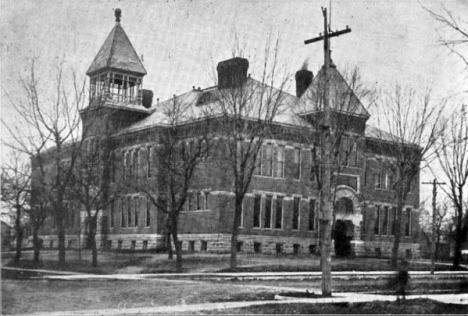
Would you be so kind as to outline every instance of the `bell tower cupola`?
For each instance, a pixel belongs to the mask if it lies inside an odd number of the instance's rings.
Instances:
[[[90,78],[90,107],[106,106],[128,107],[136,109],[141,107],[143,110],[143,98],[144,92],[142,88],[143,78],[147,73],[142,63],[129,39],[120,23],[122,15],[122,10],[117,8],[115,11],[115,19],[116,23],[91,64],[86,73]]]

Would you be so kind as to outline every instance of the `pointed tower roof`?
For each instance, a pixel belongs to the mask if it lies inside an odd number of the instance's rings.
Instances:
[[[116,24],[108,36],[86,73],[86,74],[90,76],[105,70],[120,70],[133,73],[139,75],[146,75],[147,73],[142,63],[128,37],[120,24],[120,20],[121,10],[116,8],[115,12],[116,20]]]
[[[352,115],[368,118],[371,116],[370,115],[359,99],[332,62],[329,69],[329,80],[330,106],[331,110]],[[322,94],[324,89],[325,77],[324,67],[322,67],[314,78],[312,83],[299,101],[302,105],[304,114],[313,112],[322,111],[323,105]]]

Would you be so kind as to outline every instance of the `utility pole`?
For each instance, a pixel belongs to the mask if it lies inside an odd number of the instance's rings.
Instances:
[[[330,51],[330,38],[351,32],[351,29],[347,27],[343,30],[333,32],[329,30],[330,27],[327,21],[327,9],[322,7],[322,11],[324,19],[324,34],[314,38],[304,41],[305,45],[323,40],[324,44],[324,75],[325,79],[324,92],[324,120],[321,129],[323,139],[322,146],[323,155],[322,156],[322,161],[324,169],[324,174],[322,180],[321,204],[322,214],[320,229],[323,237],[321,253],[322,285],[322,296],[331,296],[331,233],[333,214],[331,196],[331,168],[330,164],[331,158],[331,130],[329,96],[329,83]]]
[[[437,185],[442,185],[446,183],[442,182],[439,182],[435,179],[431,182],[423,182],[423,184],[426,184],[433,185],[433,195],[432,204],[433,208],[432,221],[432,228],[431,249],[431,274],[434,274],[435,270],[435,261],[436,239],[436,218],[437,208],[436,203],[437,189]]]

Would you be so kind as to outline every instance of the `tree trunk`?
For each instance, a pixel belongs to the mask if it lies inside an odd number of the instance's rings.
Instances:
[[[236,195],[235,200],[235,207],[234,218],[231,237],[230,263],[230,268],[233,269],[237,268],[237,252],[238,236],[240,221],[240,219],[242,211],[242,204],[243,198]]]
[[[460,213],[459,213],[457,217],[456,234],[455,247],[454,252],[453,265],[453,269],[458,269],[460,265],[461,257],[461,252],[463,240],[464,240],[462,232],[462,217]]]
[[[321,253],[321,260],[320,265],[321,263],[322,279],[322,296],[326,297],[330,297],[332,295],[331,282],[331,273],[332,269],[331,264],[332,240],[331,236],[332,226],[332,222],[326,219],[322,219],[321,224],[321,228],[323,236]]]
[[[96,240],[96,236],[97,222],[96,217],[92,216],[91,219],[89,227],[88,239],[89,243],[92,253],[92,265],[93,267],[97,267],[98,263],[98,256]]]
[[[23,238],[23,230],[24,229],[20,228],[18,230],[17,228],[16,245],[16,251],[15,255],[14,260],[15,265],[19,264],[19,262],[21,257]]]
[[[59,208],[59,210],[56,210],[57,225],[58,247],[58,262],[61,264],[65,264],[66,260],[65,238],[65,228],[63,214],[63,208]]]
[[[39,225],[34,225],[33,228],[33,240],[34,258],[34,262],[39,262],[40,250],[42,245],[41,245],[39,237]]]
[[[395,235],[392,250],[391,267],[395,269],[397,268],[398,264],[398,253],[401,236],[402,217],[403,213],[402,210],[403,206],[400,199],[399,198],[397,205],[397,217],[395,223]]]
[[[176,222],[173,222],[172,229],[173,227],[172,233],[176,254],[176,272],[182,272],[182,243],[178,241],[177,224]]]
[[[21,225],[21,211],[20,207],[17,207],[16,214],[15,225],[16,235],[17,233],[16,240],[16,251],[14,259],[15,266],[19,263],[21,256],[22,247],[23,235],[23,229]]]
[[[166,246],[168,254],[168,258],[169,260],[173,260],[173,250],[171,240],[171,234],[172,233],[168,232],[166,234]]]

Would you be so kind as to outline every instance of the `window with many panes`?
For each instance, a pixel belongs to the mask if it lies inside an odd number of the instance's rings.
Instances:
[[[125,200],[123,197],[121,200],[121,227],[125,227]]]
[[[253,227],[255,228],[259,228],[260,226],[260,222],[261,204],[261,196],[259,195],[255,195],[254,198],[253,220]]]
[[[382,221],[383,221],[382,226],[382,235],[387,235],[388,233],[388,218],[389,208],[388,206],[384,206],[383,208],[383,212]]]
[[[294,148],[293,155],[293,178],[296,179],[300,179],[301,169],[301,149],[299,148]]]
[[[147,148],[146,158],[147,166],[147,178],[151,178],[152,176],[152,148],[153,147],[149,146]]]
[[[377,205],[376,207],[376,211],[374,225],[374,234],[377,235],[379,234],[380,218],[380,209],[381,209],[380,205]]]
[[[272,205],[272,196],[267,195],[265,201],[265,217],[264,228],[271,228],[271,223]]]
[[[130,196],[129,198],[128,196],[127,201],[127,219],[128,227],[131,227],[132,225],[132,210],[133,204]]]
[[[113,199],[110,203],[110,227],[114,227],[114,216],[115,206],[115,202]]]
[[[151,223],[151,213],[150,215],[151,204],[150,204],[151,202],[149,197],[147,197],[146,200],[146,226],[149,227]]]
[[[277,229],[281,229],[282,227],[283,208],[283,202],[284,198],[282,196],[278,196],[276,199],[276,204],[275,223],[275,228]]]
[[[411,232],[411,208],[407,208],[406,211],[406,216],[405,234],[406,236],[410,236]]]
[[[309,203],[309,217],[308,230],[312,231],[315,230],[315,200],[310,200]]]
[[[299,228],[299,216],[300,198],[296,197],[293,200],[293,205],[292,224],[292,229],[294,230],[298,230]]]
[[[140,198],[136,197],[134,199],[134,214],[135,212],[134,221],[134,226],[137,227],[138,227],[139,223],[139,199]]]

